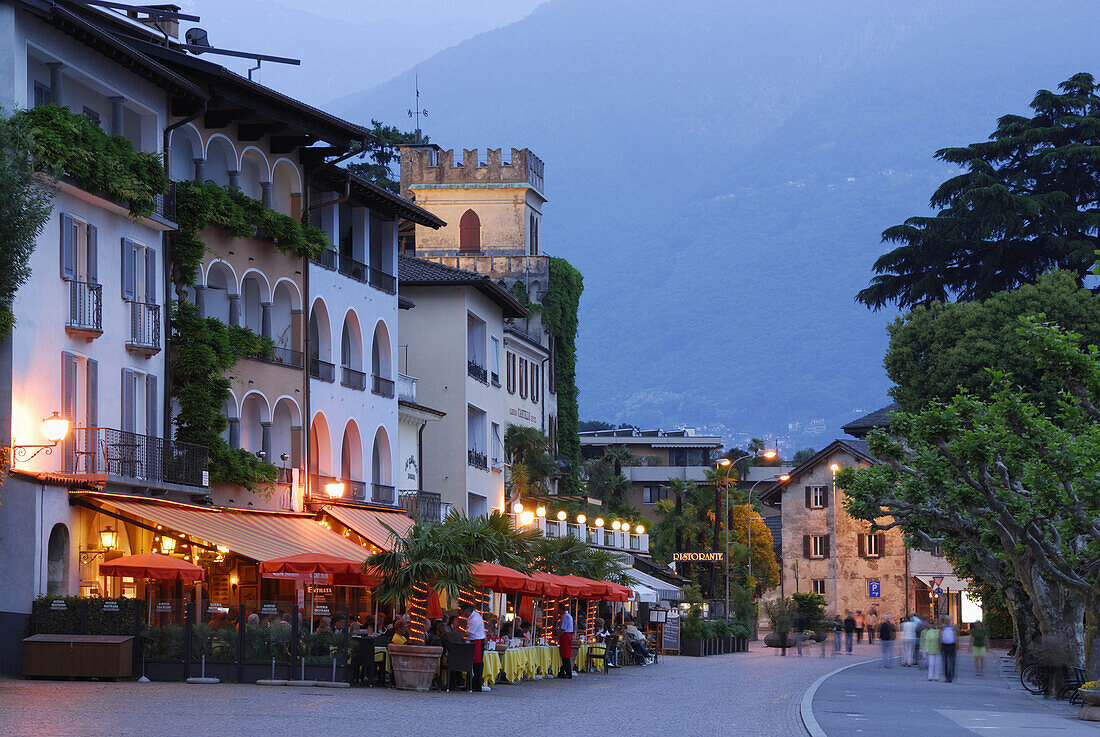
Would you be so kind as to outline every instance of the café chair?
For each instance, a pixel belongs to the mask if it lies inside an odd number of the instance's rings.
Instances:
[[[589,645],[587,655],[586,672],[603,672],[605,675],[608,671],[607,664],[607,656],[609,645],[605,642],[599,652],[594,649],[599,647],[601,643],[594,643]],[[599,661],[600,669],[596,669],[596,661]]]
[[[455,674],[462,673],[466,675],[466,691],[472,691],[473,683],[473,665],[475,645],[471,643],[451,643],[446,646],[447,661],[446,672],[446,690],[450,691],[455,679]]]

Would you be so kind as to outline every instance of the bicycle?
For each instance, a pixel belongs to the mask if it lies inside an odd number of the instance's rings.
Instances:
[[[1030,693],[1037,695],[1042,695],[1046,693],[1051,675],[1048,667],[1040,663],[1034,662],[1024,666],[1020,673],[1020,677],[1021,685]]]

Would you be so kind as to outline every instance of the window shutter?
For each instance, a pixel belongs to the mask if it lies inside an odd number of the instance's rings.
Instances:
[[[877,553],[879,557],[885,557],[885,533],[876,533],[877,543]]]
[[[132,369],[122,368],[122,390],[121,425],[124,432],[134,432],[135,428],[135,420],[134,413],[135,401],[134,372]]]
[[[135,247],[133,242],[129,239],[123,238],[121,242],[121,257],[122,271],[121,278],[122,296],[124,300],[135,300]]]
[[[811,558],[811,535],[803,535],[803,557],[807,559]]]
[[[62,408],[61,413],[64,418],[70,421],[70,426],[74,425],[76,396],[76,359],[73,353],[62,352]],[[74,469],[74,463],[75,457],[74,432],[70,431],[65,440],[63,449],[65,471],[71,473]]]
[[[86,226],[86,244],[87,266],[87,281],[91,283],[98,283],[97,231],[96,226],[90,224]]]
[[[151,248],[145,248],[145,301],[150,304],[155,304],[157,300],[157,282],[156,251]]]
[[[74,220],[72,216],[66,213],[61,213],[61,233],[60,242],[61,248],[60,261],[61,278],[72,281],[75,277],[75,269]]]
[[[823,556],[827,558],[830,554],[831,535],[826,534],[823,539]]]
[[[857,534],[858,546],[858,557],[862,558],[866,557],[866,534],[862,533]]]
[[[805,486],[805,504],[806,508],[811,508],[812,504],[812,487],[808,486]]]
[[[158,408],[157,385],[157,377],[153,375],[146,375],[146,434],[152,437],[159,437],[158,428]]]
[[[822,496],[822,508],[829,508],[830,498],[830,487],[826,485],[823,489]]]
[[[88,427],[94,427],[98,426],[98,361],[91,359],[87,359],[87,396],[86,419]]]

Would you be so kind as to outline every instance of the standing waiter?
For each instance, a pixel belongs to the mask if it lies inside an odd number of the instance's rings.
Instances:
[[[466,639],[474,645],[473,674],[473,690],[485,692],[491,691],[490,687],[483,684],[483,650],[486,634],[483,618],[471,602],[464,602],[459,609],[466,622]]]
[[[559,651],[562,663],[558,678],[572,678],[572,641],[574,630],[574,623],[566,602],[562,601],[558,606],[561,613],[561,621],[558,634],[559,638]]]

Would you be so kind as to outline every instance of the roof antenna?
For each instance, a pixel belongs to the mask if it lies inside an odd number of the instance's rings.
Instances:
[[[420,116],[428,117],[428,109],[421,109],[419,100],[420,96],[418,81],[418,71],[415,77],[416,103],[416,109],[408,109],[408,115],[410,118],[415,117],[416,121],[415,133],[416,143],[422,143],[422,134],[420,126]]]

